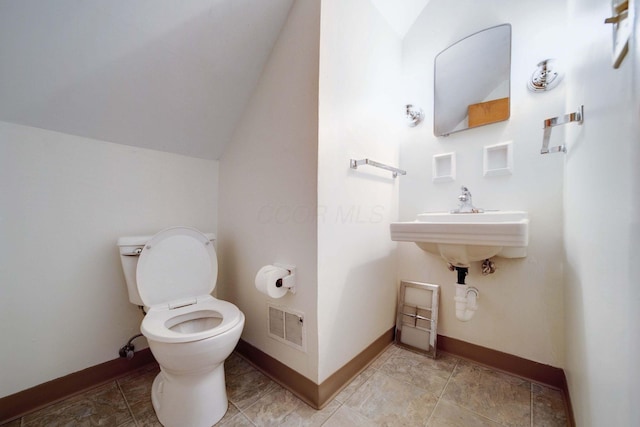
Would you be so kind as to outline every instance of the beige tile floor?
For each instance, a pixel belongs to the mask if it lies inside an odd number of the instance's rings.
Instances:
[[[229,410],[217,426],[324,426],[328,427],[383,426],[566,426],[567,422],[562,395],[559,391],[443,354],[434,360],[392,345],[342,391],[321,411],[314,410],[234,353],[225,363]],[[150,402],[150,392],[152,381],[158,371],[157,366],[148,366],[117,380],[24,416],[2,427],[37,426],[160,426]]]

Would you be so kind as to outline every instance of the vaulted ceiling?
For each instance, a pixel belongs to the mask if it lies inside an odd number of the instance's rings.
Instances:
[[[371,0],[371,3],[376,7],[391,26],[402,39],[405,36],[418,17],[430,0]]]
[[[0,0],[0,120],[111,142],[177,153],[198,158],[218,159],[231,139],[264,67],[294,0],[54,0]],[[429,0],[371,0],[402,37]]]
[[[195,157],[216,159],[220,157],[245,107],[286,18],[293,0],[106,0],[0,0],[0,120],[118,143],[173,152]]]

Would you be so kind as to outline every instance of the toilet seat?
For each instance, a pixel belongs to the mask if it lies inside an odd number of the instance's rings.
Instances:
[[[144,336],[155,341],[169,343],[181,343],[201,340],[209,338],[225,333],[240,323],[242,316],[240,310],[234,305],[226,301],[218,300],[209,295],[198,296],[195,304],[173,309],[166,307],[157,306],[151,308],[142,321],[141,330]],[[169,329],[182,321],[190,321],[210,317],[215,313],[221,317],[221,322],[213,327],[199,331],[189,332],[181,332]]]
[[[185,227],[173,227],[159,232],[146,243],[139,256],[136,272],[137,288],[143,303],[150,308],[142,322],[141,329],[146,337],[159,342],[172,343],[190,342],[209,338],[223,333],[231,329],[241,321],[242,315],[239,309],[231,303],[213,298],[210,294],[216,285],[218,267],[216,253],[208,237],[196,229]]]

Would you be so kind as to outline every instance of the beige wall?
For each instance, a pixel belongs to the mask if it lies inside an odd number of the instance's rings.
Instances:
[[[5,342],[0,351],[0,397],[115,358],[119,347],[140,329],[141,314],[128,300],[115,244],[118,236],[153,233],[169,225],[188,225],[218,234],[219,277],[217,295],[238,305],[247,317],[243,339],[319,384],[394,325],[397,281],[414,280],[442,284],[440,334],[566,369],[577,425],[635,425],[640,423],[638,369],[640,288],[633,281],[640,251],[639,194],[640,177],[639,108],[638,35],[634,36],[631,53],[619,71],[610,68],[611,29],[601,23],[609,13],[608,1],[485,1],[480,8],[473,0],[431,0],[402,42],[367,0],[296,0],[250,102],[220,163],[121,145],[0,122],[0,334]],[[453,311],[454,276],[442,260],[408,243],[395,244],[389,240],[389,221],[414,219],[418,212],[448,210],[455,207],[460,184],[470,187],[478,207],[527,210],[532,221],[528,257],[517,260],[496,259],[498,272],[484,278],[475,264],[467,281],[481,290],[480,309],[469,323],[458,322]],[[442,48],[476,30],[506,22],[513,24],[511,120],[443,138],[432,136],[433,58]],[[268,302],[305,313],[307,349],[305,353],[267,337],[265,324]],[[253,288],[256,271],[274,261],[298,266],[298,293],[273,301]],[[571,111],[584,103],[586,124],[554,130],[554,141],[567,140],[570,153],[539,156],[543,119]],[[568,70],[566,80],[552,92],[532,95],[524,86],[536,63],[546,57],[558,57]],[[514,170],[511,176],[482,177],[482,147],[513,140]],[[456,151],[459,175],[455,183],[431,183],[431,156]],[[388,172],[365,167],[355,171],[348,169],[349,158],[369,158],[407,169],[408,175],[393,180]],[[402,121],[403,106],[409,102],[424,108],[427,120],[417,128],[407,128]],[[530,13],[532,8],[555,11],[544,17],[544,25]]]
[[[231,143],[220,160],[219,259],[220,270],[218,296],[235,304],[245,313],[246,321],[242,339],[317,383],[318,362],[317,313],[317,257],[316,208],[317,204],[318,58],[320,2],[316,0],[305,0],[295,2],[249,104],[238,125]],[[307,337],[306,353],[291,347],[267,336],[267,306],[269,302],[303,313]],[[274,262],[295,265],[297,269],[297,293],[274,300],[255,290],[254,279],[260,267]]]
[[[118,357],[118,350],[132,336],[138,333],[142,316],[138,308],[129,302],[116,244],[118,236],[151,234],[173,225],[193,226],[204,231],[216,232],[218,162],[121,145],[8,123],[0,122],[0,331],[3,343],[0,350],[0,397],[10,394]],[[137,349],[144,347],[144,339],[135,342]]]
[[[566,157],[564,207],[564,239],[566,255],[565,278],[565,305],[567,361],[566,371],[577,426],[627,425],[640,425],[640,393],[638,359],[640,340],[639,289],[637,271],[640,260],[640,205],[638,201],[640,178],[639,80],[640,68],[637,31],[631,42],[631,51],[618,70],[611,67],[611,28],[601,23],[611,12],[608,2],[569,0],[570,32],[566,41],[573,46],[567,84],[567,109],[583,103],[585,107],[584,126],[567,128],[568,153]]]
[[[542,123],[545,118],[565,114],[565,87],[563,83],[550,93],[534,94],[526,90],[526,81],[539,61],[548,57],[564,58],[563,43],[558,43],[566,32],[565,6],[554,0],[515,2],[496,0],[478,2],[470,0],[431,0],[403,41],[403,79],[405,97],[424,109],[427,120],[418,127],[405,129],[401,135],[400,164],[409,174],[400,183],[400,220],[414,220],[417,213],[432,211],[448,211],[457,207],[461,185],[467,186],[473,194],[474,205],[484,209],[523,210],[530,213],[530,239],[527,258],[509,260],[496,257],[497,272],[489,276],[481,276],[479,263],[473,264],[466,282],[480,290],[479,309],[471,321],[462,323],[455,317],[454,298],[456,277],[440,257],[424,252],[412,243],[398,243],[398,278],[440,284],[441,288],[439,333],[454,338],[561,368],[564,362],[562,263],[562,185],[563,155],[539,155],[542,138]],[[512,24],[511,116],[508,121],[441,137],[433,136],[433,60],[438,53],[452,43],[479,30],[503,23]],[[483,146],[513,141],[513,175],[483,177]],[[455,151],[457,158],[457,178],[454,182],[432,183],[432,159],[434,155]],[[544,25],[530,12],[534,10],[554,10],[544,17]]]
[[[399,183],[404,177],[393,179],[390,172],[365,166],[356,171],[349,169],[349,160],[367,158],[398,167],[398,133],[402,123],[403,106],[399,89],[401,41],[368,0],[324,0],[322,4],[322,19],[320,53],[320,86],[318,168],[318,302],[319,378],[322,382],[394,325],[396,296],[394,244],[389,237],[389,223],[397,218],[397,191]]]

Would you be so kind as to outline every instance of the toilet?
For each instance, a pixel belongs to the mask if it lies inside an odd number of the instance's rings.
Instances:
[[[213,243],[215,236],[187,227],[173,227],[150,236],[121,237],[117,241],[131,303],[145,307],[146,314],[141,325],[141,332],[147,339],[150,349],[162,369],[152,384],[152,403],[159,420],[165,427],[183,426],[196,427],[210,427],[221,419],[227,411],[228,403],[225,386],[224,363],[237,344],[244,326],[245,316],[235,305],[210,296],[216,285],[218,265]]]

